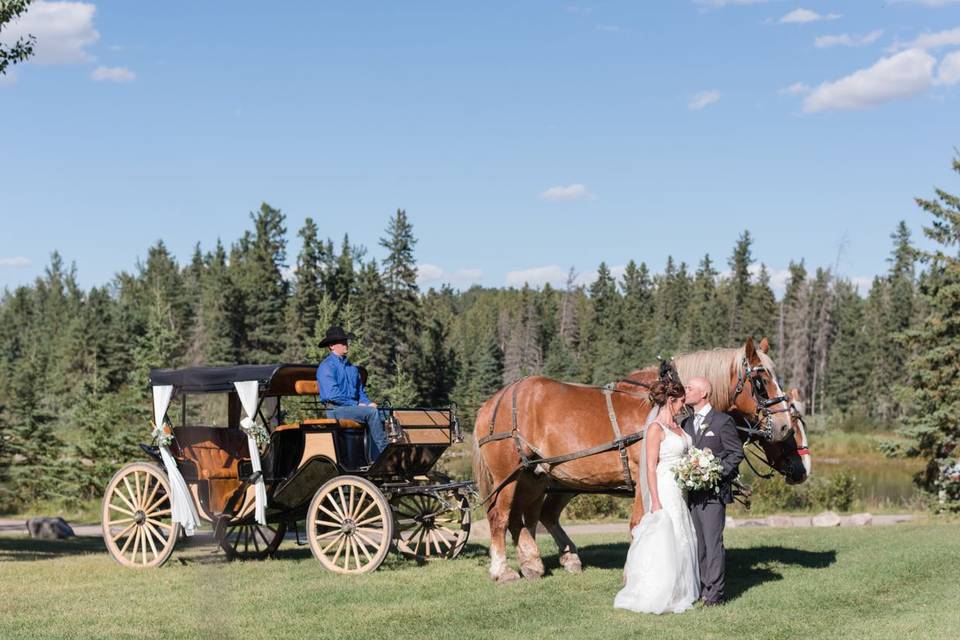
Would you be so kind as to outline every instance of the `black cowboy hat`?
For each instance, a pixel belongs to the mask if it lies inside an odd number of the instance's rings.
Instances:
[[[341,326],[332,326],[327,329],[326,334],[319,344],[319,347],[325,347],[334,344],[341,343],[345,343],[356,338],[356,336],[352,333],[345,332]]]

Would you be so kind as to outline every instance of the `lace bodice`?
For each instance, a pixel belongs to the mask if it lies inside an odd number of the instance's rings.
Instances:
[[[661,425],[661,428],[665,435],[661,443],[659,453],[659,461],[657,469],[658,475],[664,471],[670,471],[672,475],[672,467],[687,451],[692,444],[692,440],[688,434],[684,432],[682,437],[671,430]]]

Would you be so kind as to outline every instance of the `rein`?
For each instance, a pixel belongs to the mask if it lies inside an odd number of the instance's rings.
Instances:
[[[615,388],[618,383],[625,383],[649,389],[650,385],[643,382],[627,378],[609,383],[601,387],[576,383],[565,383],[575,386],[587,387],[601,391],[605,399],[607,411],[614,437],[614,441],[559,456],[544,457],[540,451],[519,433],[517,398],[520,384],[525,378],[512,383],[501,392],[495,403],[489,426],[489,434],[477,440],[477,447],[499,440],[513,439],[520,462],[479,504],[484,504],[499,493],[502,488],[511,482],[519,472],[542,466],[550,467],[574,460],[614,450],[618,451],[626,488],[633,493],[634,485],[629,466],[627,448],[643,439],[644,435],[641,431],[623,436],[612,402],[612,393],[618,393],[644,400],[648,399],[648,395]],[[494,433],[496,417],[503,397],[511,386],[511,430],[507,432]],[[530,450],[536,457],[531,457],[526,454],[525,448]]]

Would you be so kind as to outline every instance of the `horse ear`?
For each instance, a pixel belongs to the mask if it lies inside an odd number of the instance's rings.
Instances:
[[[769,349],[769,342],[767,338],[763,337],[760,342],[759,346],[759,350],[764,353],[768,353]]]
[[[759,360],[752,336],[749,336],[745,344],[745,355],[748,361],[752,364],[758,364]]]

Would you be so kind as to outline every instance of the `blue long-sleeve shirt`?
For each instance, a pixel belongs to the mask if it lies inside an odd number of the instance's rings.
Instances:
[[[341,357],[332,353],[321,362],[317,370],[317,378],[320,401],[340,406],[356,406],[360,403],[367,404],[371,402],[361,381],[358,368],[345,357]]]

